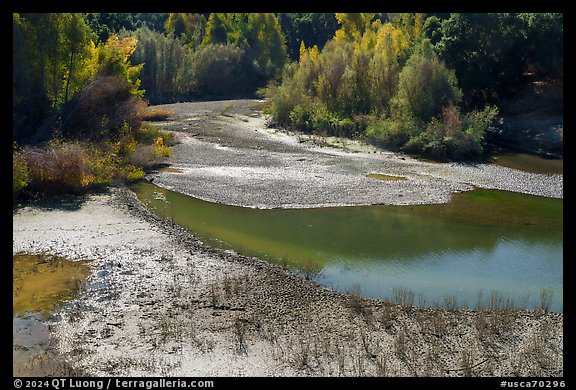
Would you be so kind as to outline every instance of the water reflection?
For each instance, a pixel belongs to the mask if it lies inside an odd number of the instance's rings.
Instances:
[[[343,207],[291,210],[261,210],[222,205],[203,201],[159,187],[147,182],[142,182],[133,186],[140,199],[159,214],[180,224],[217,246],[231,247],[242,253],[276,261],[306,271],[309,264],[314,264],[316,279],[343,292],[359,284],[365,296],[388,299],[395,288],[403,288],[426,295],[430,303],[448,294],[469,301],[481,290],[497,290],[519,299],[528,294],[536,299],[543,288],[553,291],[553,310],[562,311],[563,240],[562,235],[563,201],[496,190],[476,190],[455,195],[451,203],[439,205]]]

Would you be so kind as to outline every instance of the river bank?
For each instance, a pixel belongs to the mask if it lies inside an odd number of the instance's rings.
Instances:
[[[88,375],[129,376],[563,376],[563,315],[540,311],[484,310],[472,311],[409,307],[385,301],[364,299],[354,291],[345,295],[322,287],[279,266],[206,245],[184,229],[152,215],[128,188],[113,188],[106,192],[66,201],[42,201],[19,206],[13,212],[13,253],[53,253],[74,260],[90,260],[93,272],[84,291],[49,320],[54,349],[73,368]],[[539,175],[483,164],[432,164],[350,143],[343,148],[326,147],[321,141],[266,128],[255,101],[170,104],[175,113],[162,129],[177,131],[178,144],[170,161],[173,170],[159,171],[148,176],[157,184],[210,201],[262,208],[365,204],[410,204],[446,202],[453,191],[463,191],[473,187],[496,188],[562,198],[562,175]],[[365,177],[371,173],[402,176],[408,180],[389,182]]]
[[[262,103],[254,100],[235,100],[233,101],[183,103],[157,106],[174,112],[169,121],[157,123],[158,127],[175,133],[177,143],[174,147],[174,156],[170,160],[172,169],[148,175],[155,184],[204,200],[238,206],[262,208],[299,208],[349,205],[447,203],[451,193],[469,190],[474,187],[505,190],[562,199],[563,181],[561,174],[535,174],[492,164],[450,163],[437,163],[418,160],[408,156],[385,151],[355,140],[315,137],[267,127],[265,118],[259,112]],[[374,173],[407,178],[401,181],[375,180],[367,176]]]
[[[127,189],[114,189],[110,193],[90,196],[80,204],[29,205],[14,214],[14,252],[50,252],[73,259],[90,259],[94,268],[87,290],[63,309],[51,324],[56,350],[73,367],[90,375],[133,376],[298,376],[302,375],[395,376],[563,376],[563,316],[559,314],[521,311],[456,311],[414,308],[333,292],[281,268],[259,260],[208,247],[177,226],[155,219]]]

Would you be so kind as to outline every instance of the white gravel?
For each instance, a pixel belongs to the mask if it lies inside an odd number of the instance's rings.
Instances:
[[[232,105],[239,112],[231,116],[218,115],[218,110],[212,101],[212,111],[206,109],[203,103],[183,103],[162,106],[177,111],[171,120],[159,126],[167,130],[177,129],[175,133],[178,144],[174,146],[174,156],[167,161],[182,172],[158,172],[148,176],[158,185],[208,201],[240,206],[262,208],[302,208],[328,206],[383,204],[399,205],[449,202],[451,193],[479,188],[497,189],[556,198],[563,198],[563,174],[534,174],[492,164],[448,163],[437,163],[418,160],[407,156],[379,150],[356,141],[330,139],[333,146],[317,145],[325,142],[317,138],[287,133],[267,128],[265,117],[245,114],[253,101],[222,101],[221,106]],[[368,178],[370,172],[406,177],[404,181],[387,181]],[[192,115],[195,119],[194,126],[184,126]]]

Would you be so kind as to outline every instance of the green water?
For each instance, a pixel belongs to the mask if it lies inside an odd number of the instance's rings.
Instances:
[[[541,157],[523,153],[497,153],[492,156],[492,163],[498,165],[534,173],[552,173],[563,174],[563,159],[545,159]]]
[[[87,261],[72,261],[62,257],[43,254],[18,253],[13,255],[13,315],[21,316],[29,313],[37,313],[44,317],[50,313],[57,310],[67,301],[75,297],[81,287],[84,280],[90,273]]]
[[[202,201],[143,181],[133,185],[133,189],[141,200],[159,215],[186,227],[212,245],[234,249],[243,254],[259,257],[310,273],[320,283],[344,292],[360,288],[363,295],[376,298],[390,298],[400,289],[410,290],[417,296],[424,296],[429,306],[442,301],[445,296],[456,297],[461,306],[475,307],[479,291],[488,296],[494,291],[515,301],[536,305],[543,289],[553,293],[551,310],[562,312],[563,238],[563,201],[496,190],[477,190],[456,194],[450,203],[439,205],[338,207],[332,208],[263,210],[223,205]]]
[[[46,254],[40,254],[18,253],[13,255],[13,305],[13,375],[29,377],[64,376],[70,376],[74,373],[63,359],[56,354],[51,346],[49,327],[45,319],[52,313],[60,309],[66,301],[73,299],[82,287],[85,279],[90,274],[89,261],[72,261],[62,257]]]
[[[376,173],[370,173],[372,174],[368,174],[367,177],[370,178],[382,180],[406,180],[406,178],[404,177],[397,176],[387,175]]]

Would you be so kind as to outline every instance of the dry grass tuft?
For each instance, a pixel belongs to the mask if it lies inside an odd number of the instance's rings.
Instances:
[[[173,110],[155,106],[150,106],[145,108],[142,112],[142,120],[147,121],[164,121],[166,120],[175,113]]]

